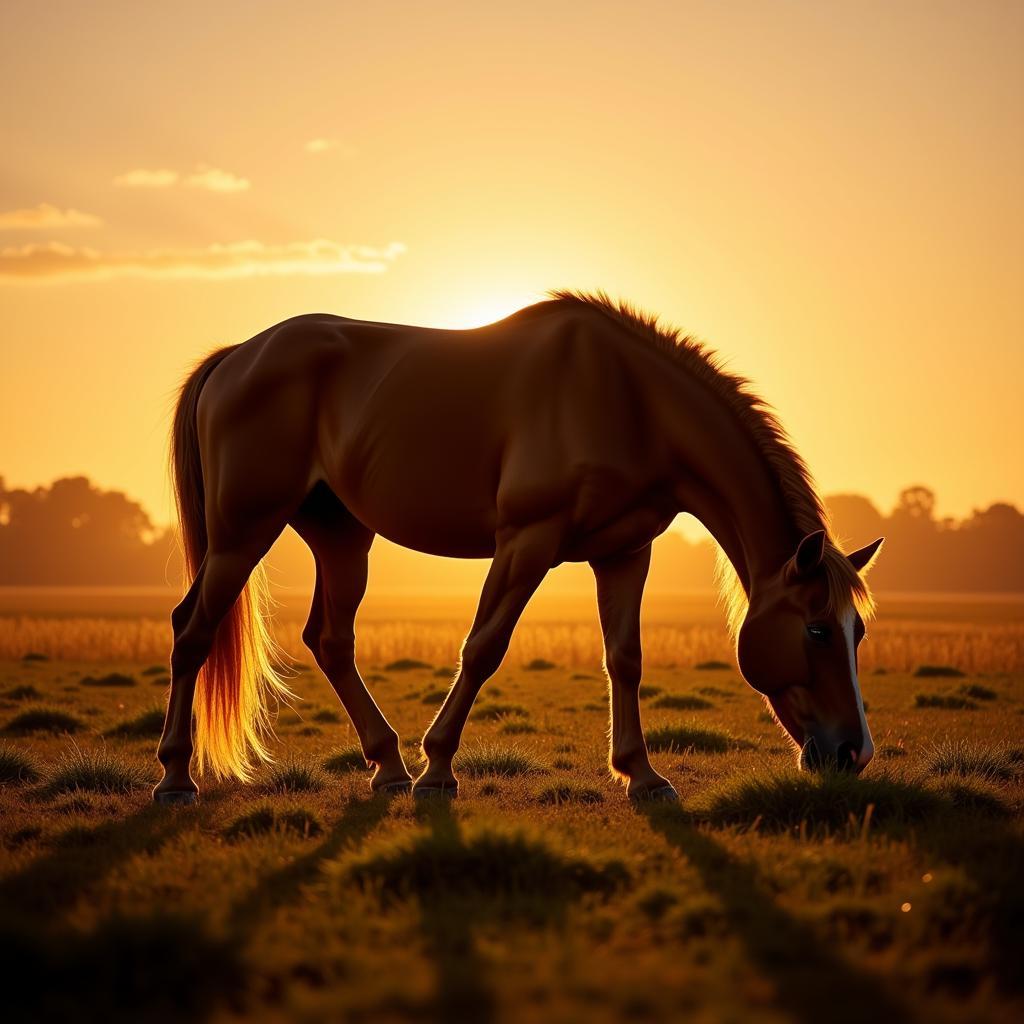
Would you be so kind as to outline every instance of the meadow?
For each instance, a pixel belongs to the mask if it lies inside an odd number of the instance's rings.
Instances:
[[[297,704],[279,715],[278,760],[249,785],[201,781],[201,802],[193,808],[153,807],[149,795],[166,686],[166,626],[157,609],[131,599],[85,616],[81,607],[0,609],[0,961],[5,965],[5,1020],[572,1021],[664,1020],[798,1022],[1020,1020],[1024,921],[1024,738],[1024,627],[1017,602],[923,602],[887,600],[864,648],[862,683],[878,754],[862,778],[800,775],[785,737],[735,671],[718,613],[707,601],[653,602],[645,621],[648,655],[642,701],[653,763],[680,791],[680,805],[631,805],[606,768],[607,701],[595,631],[581,605],[541,604],[526,621],[502,669],[481,693],[460,758],[461,794],[454,802],[372,797],[355,736],[328,684],[297,645],[299,612],[282,614],[278,634],[296,660]],[[382,602],[368,606],[359,631],[360,667],[415,763],[419,738],[444,696],[470,599]]]

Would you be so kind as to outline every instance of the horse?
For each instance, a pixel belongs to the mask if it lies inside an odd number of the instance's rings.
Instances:
[[[249,782],[258,763],[271,760],[272,706],[292,695],[272,652],[261,560],[286,525],[291,525],[313,553],[317,579],[303,639],[352,720],[376,791],[455,795],[459,786],[452,766],[474,699],[502,661],[519,617],[549,569],[565,561],[589,562],[594,575],[610,697],[610,770],[634,799],[676,799],[675,789],[650,763],[638,709],[642,664],[640,608],[654,540],[684,511],[703,523],[719,545],[719,576],[740,673],[767,701],[805,768],[862,771],[874,753],[858,683],[857,651],[874,606],[864,575],[882,539],[844,555],[805,464],[767,404],[702,343],[607,295],[560,291],[489,326],[466,330],[433,329],[310,313],[284,321],[245,342],[215,351],[196,366],[181,388],[172,427],[171,462],[189,586],[173,613],[170,696],[157,755],[165,773],[153,793],[159,803],[190,803],[199,793],[190,766]],[[375,535],[435,556],[492,559],[450,691],[421,741],[427,767],[413,784],[396,734],[363,683],[355,662],[354,619],[367,585],[367,557]]]

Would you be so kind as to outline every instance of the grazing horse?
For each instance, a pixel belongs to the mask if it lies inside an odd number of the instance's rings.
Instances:
[[[290,693],[268,653],[260,560],[289,523],[312,549],[316,566],[315,592],[303,638],[352,719],[377,790],[405,790],[412,784],[396,734],[365,687],[354,661],[354,618],[366,587],[368,551],[377,532],[402,546],[437,555],[492,560],[451,690],[422,741],[427,766],[413,787],[417,795],[458,790],[452,766],[474,699],[501,662],[520,614],[550,568],[564,561],[589,561],[595,575],[611,703],[610,766],[634,797],[674,798],[674,788],[651,766],[640,720],[641,643],[640,608],[653,542],[681,511],[696,516],[716,538],[740,672],[765,696],[808,767],[862,770],[874,753],[857,681],[857,649],[873,604],[862,574],[882,541],[845,556],[829,535],[827,517],[804,464],[770,411],[743,380],[726,372],[702,345],[605,296],[560,292],[497,323],[471,330],[428,329],[315,314],[294,318],[205,358],[182,386],[173,424],[172,458],[181,531],[191,586],[172,616],[171,690],[158,757],[166,773],[153,794],[160,802],[191,802],[198,791],[189,771],[194,747],[200,769],[250,780],[255,762],[268,760],[269,706]]]

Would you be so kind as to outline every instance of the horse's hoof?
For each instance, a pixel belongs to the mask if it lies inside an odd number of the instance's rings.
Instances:
[[[411,779],[405,779],[383,784],[372,788],[373,794],[398,795],[407,794],[412,791],[413,784]]]
[[[191,805],[197,803],[198,799],[198,794],[194,791],[185,790],[187,791],[170,791],[154,792],[153,797],[155,803],[163,805]]]
[[[674,803],[679,801],[679,797],[677,792],[672,785],[667,784],[650,790],[644,790],[634,795],[631,799],[644,802],[669,802]]]
[[[413,789],[413,794],[416,799],[433,799],[450,800],[456,797],[458,792],[458,783],[454,785],[428,786],[415,786]]]

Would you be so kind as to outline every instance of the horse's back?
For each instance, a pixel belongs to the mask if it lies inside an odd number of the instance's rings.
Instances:
[[[239,347],[211,377],[209,401],[221,423],[239,433],[232,458],[296,491],[323,479],[365,525],[404,545],[443,554],[483,557],[493,552],[495,532],[502,520],[554,513],[572,505],[585,475],[615,481],[637,475],[645,438],[623,426],[637,423],[636,408],[643,398],[626,378],[621,347],[605,318],[590,311],[545,304],[476,330],[452,331],[354,320],[317,313],[284,321]]]

